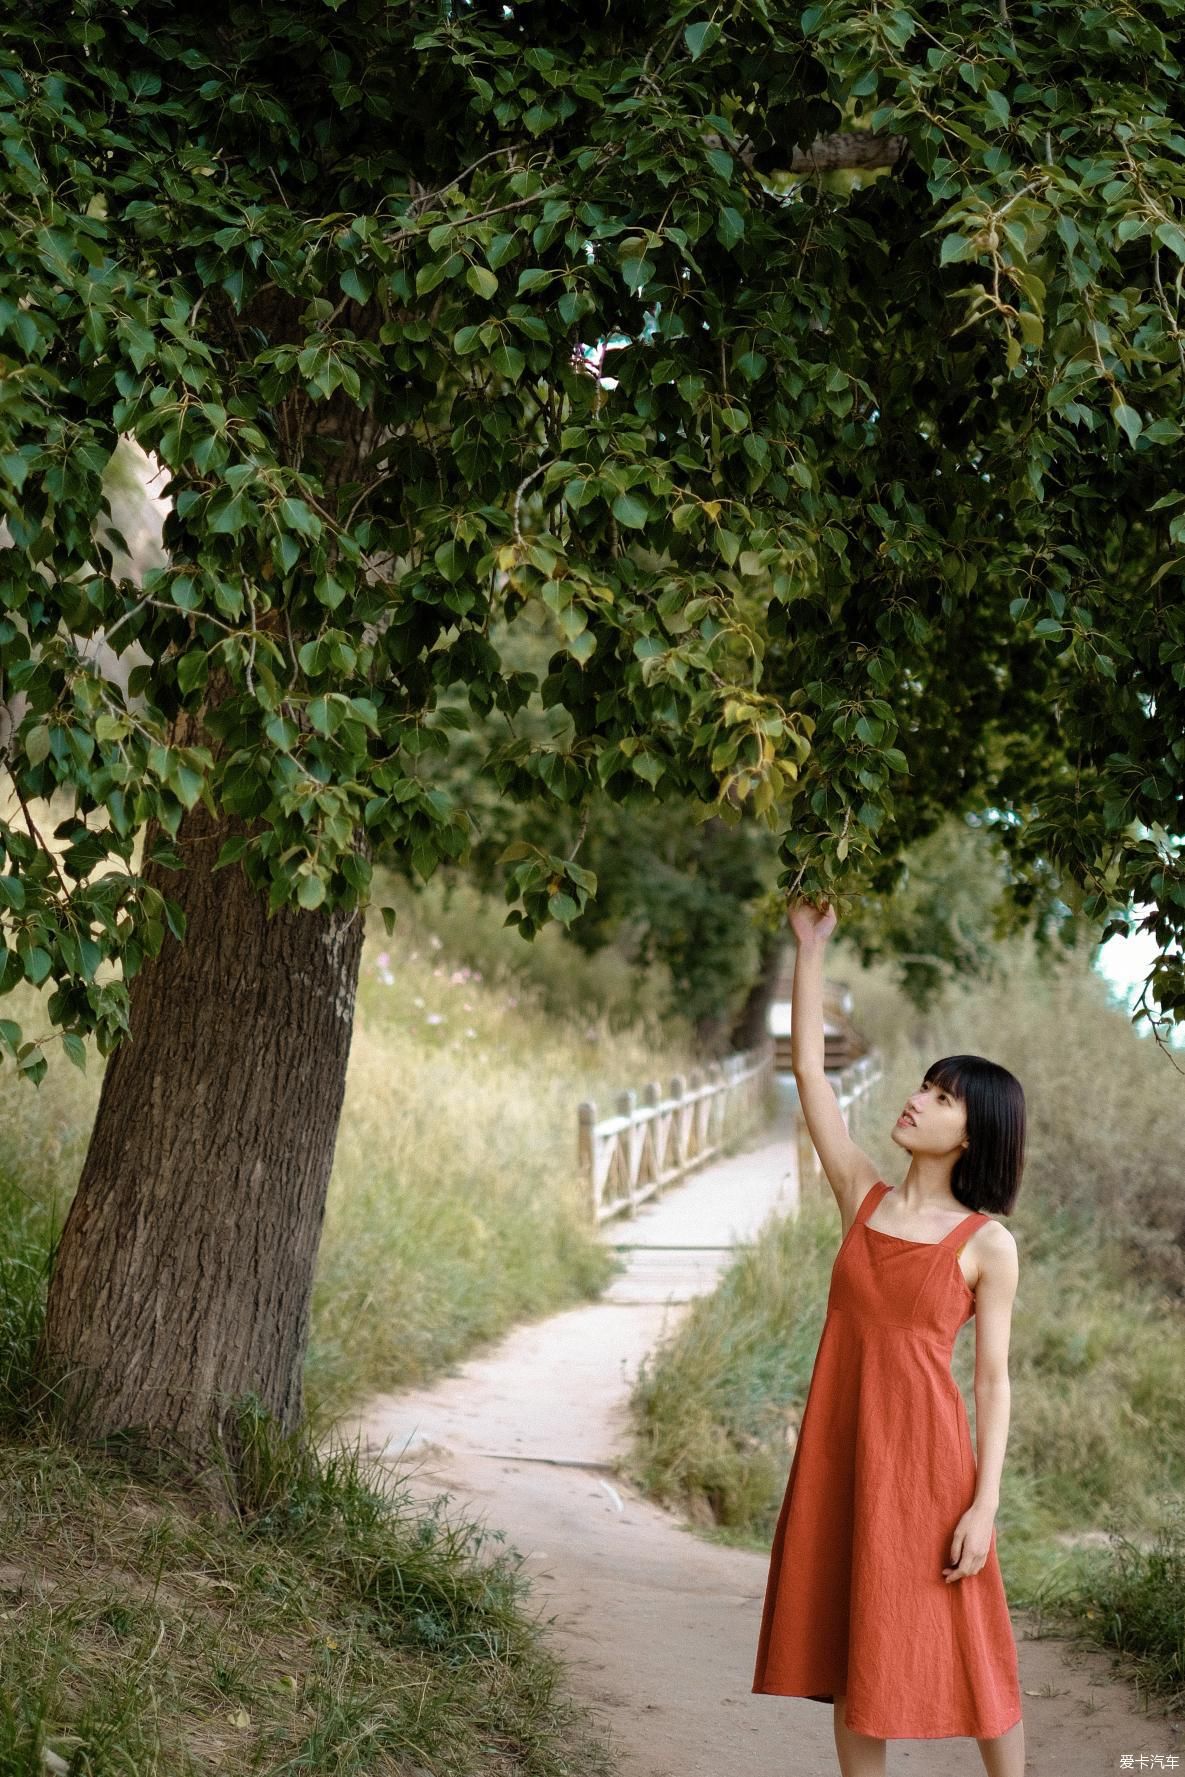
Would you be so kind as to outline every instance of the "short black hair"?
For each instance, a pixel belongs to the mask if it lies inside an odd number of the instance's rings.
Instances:
[[[980,1055],[958,1053],[935,1062],[925,1073],[925,1083],[943,1088],[966,1105],[968,1146],[956,1163],[951,1176],[951,1193],[972,1210],[1010,1214],[1019,1194],[1025,1159],[1026,1109],[1023,1089],[1013,1073]]]

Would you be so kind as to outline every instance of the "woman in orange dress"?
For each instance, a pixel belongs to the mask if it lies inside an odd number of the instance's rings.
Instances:
[[[825,946],[836,924],[834,910],[797,902],[789,913],[797,944],[792,1007],[792,1058],[803,1114],[841,1213],[843,1237],[832,1271],[827,1310],[772,1549],[752,1691],[831,1703],[841,1777],[882,1777],[888,1739],[973,1737],[990,1777],[1023,1777],[1024,1743],[1017,1651],[996,1553],[995,1522],[1010,1413],[1008,1350],[1018,1267],[1015,1239],[988,1211],[1008,1214],[1016,1204],[1024,1164],[1025,1106],[1020,1084],[1009,1071],[980,1056],[956,1055],[937,1062],[910,1096],[891,1134],[910,1159],[902,1185],[892,1189],[850,1135],[824,1069],[823,984]],[[976,1319],[976,1455],[964,1401],[949,1367],[954,1338],[973,1313]]]

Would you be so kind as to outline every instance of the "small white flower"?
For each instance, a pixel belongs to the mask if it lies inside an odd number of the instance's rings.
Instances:
[[[387,969],[383,969],[380,974],[380,978],[386,986],[393,985],[395,979],[392,973]]]
[[[413,1001],[413,1004],[418,1008],[423,1008],[425,1002],[422,996],[416,996]]]
[[[426,1014],[426,1023],[433,1025],[438,1025],[445,1021],[443,1015],[433,1012]]]
[[[476,1030],[471,1027],[466,1030],[466,1036],[469,1038],[476,1038],[477,1034]]]

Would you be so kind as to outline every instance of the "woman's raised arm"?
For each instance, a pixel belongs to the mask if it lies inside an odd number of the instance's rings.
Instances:
[[[835,910],[825,904],[821,910],[801,900],[790,907],[789,920],[797,945],[793,983],[791,1034],[792,1064],[802,1110],[813,1145],[847,1224],[879,1172],[871,1158],[851,1139],[840,1107],[824,1069],[824,961],[826,944],[836,926]]]

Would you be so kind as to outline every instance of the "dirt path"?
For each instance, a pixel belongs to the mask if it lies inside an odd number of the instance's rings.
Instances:
[[[518,1328],[486,1354],[424,1390],[374,1398],[361,1421],[362,1437],[383,1461],[404,1473],[416,1495],[454,1494],[448,1510],[500,1531],[522,1553],[540,1613],[553,1619],[553,1644],[569,1663],[572,1690],[591,1706],[623,1777],[828,1777],[836,1768],[831,1706],[750,1692],[767,1561],[764,1555],[715,1546],[619,1480],[614,1459],[625,1443],[626,1401],[642,1358],[674,1330],[693,1295],[711,1288],[733,1245],[749,1240],[770,1213],[793,1213],[798,1198],[790,1126],[791,1088],[783,1084],[778,1121],[748,1153],[718,1163],[604,1234],[610,1242],[637,1242],[629,1268],[600,1300]],[[1028,1770],[1105,1777],[1124,1768],[1174,1768],[1139,1754],[1182,1755],[1181,1724],[1143,1715],[1133,1687],[1112,1677],[1106,1655],[1077,1652],[1061,1639],[1035,1638],[1020,1612],[1014,1615],[1024,1693]],[[983,1770],[977,1749],[969,1739],[892,1743],[888,1770],[926,1776]]]

